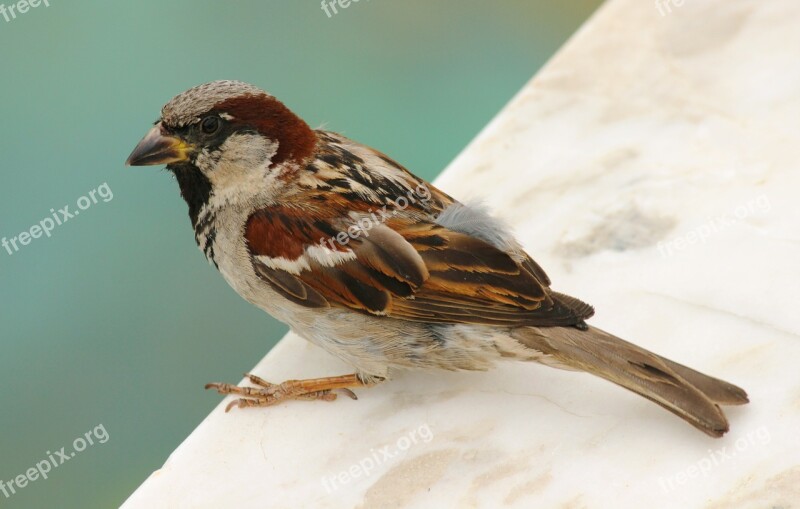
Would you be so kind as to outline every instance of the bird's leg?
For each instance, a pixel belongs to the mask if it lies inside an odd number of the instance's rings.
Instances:
[[[259,387],[240,387],[235,385],[222,383],[211,383],[206,385],[206,389],[216,389],[221,395],[235,394],[247,396],[233,401],[226,407],[226,412],[236,406],[240,408],[272,406],[287,400],[315,400],[332,401],[337,398],[337,394],[331,391],[339,390],[353,399],[358,399],[350,388],[367,387],[375,383],[365,383],[357,374],[302,380],[289,380],[279,384],[273,384],[253,374],[244,374],[250,381]]]

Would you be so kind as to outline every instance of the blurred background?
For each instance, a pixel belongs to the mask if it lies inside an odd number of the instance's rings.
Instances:
[[[432,180],[597,8],[601,0],[447,0],[364,0],[328,17],[318,0],[197,0],[117,2],[52,0],[6,20],[0,12],[0,46],[3,50],[0,78],[0,165],[0,239],[17,237],[68,205],[81,213],[42,237],[0,251],[0,479],[6,484],[52,454],[61,449],[74,452],[75,439],[90,434],[95,443],[49,473],[6,497],[0,483],[0,507],[117,507],[167,457],[222,398],[202,389],[206,381],[235,381],[267,353],[288,329],[236,296],[196,248],[185,205],[172,178],[160,168],[125,168],[124,160],[172,96],[196,84],[222,78],[249,81],[273,93],[314,126],[326,126],[386,152],[418,174]],[[99,188],[97,203],[80,210],[78,200]]]

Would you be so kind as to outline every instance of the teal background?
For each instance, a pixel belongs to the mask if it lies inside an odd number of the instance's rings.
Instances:
[[[266,354],[287,329],[238,297],[206,262],[195,246],[185,206],[170,175],[157,168],[124,168],[123,161],[157,116],[163,103],[188,87],[218,78],[245,80],[267,89],[313,125],[323,125],[381,149],[429,180],[436,176],[596,8],[601,0],[446,0],[362,0],[329,19],[316,0],[200,0],[115,2],[95,0],[52,0],[8,23],[0,17],[0,165],[0,237],[13,237],[50,215],[49,210],[75,204],[79,197],[107,182],[115,197],[98,204],[11,256],[0,248],[0,479],[8,481],[75,439],[102,423],[111,439],[93,446],[7,500],[0,492],[0,507],[117,507],[169,454],[221,399],[201,388],[208,381],[235,381]]]

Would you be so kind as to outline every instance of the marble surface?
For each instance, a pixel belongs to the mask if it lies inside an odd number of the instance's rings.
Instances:
[[[549,273],[556,288],[594,303],[598,313],[592,323],[676,360],[746,387],[753,403],[727,411],[733,429],[724,439],[712,440],[651,403],[599,379],[534,364],[506,363],[487,373],[407,373],[388,383],[359,393],[359,401],[293,402],[267,410],[223,412],[225,400],[129,499],[125,508],[322,507],[569,507],[730,508],[797,507],[800,502],[800,328],[797,321],[800,283],[800,29],[800,3],[795,0],[687,0],[679,5],[636,0],[610,0],[451,165],[436,184],[460,199],[483,197],[496,213],[513,224],[524,244]],[[253,371],[272,381],[347,373],[349,368],[303,340],[289,334]]]

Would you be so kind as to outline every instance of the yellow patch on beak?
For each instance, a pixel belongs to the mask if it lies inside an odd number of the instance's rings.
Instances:
[[[190,153],[193,147],[177,137],[172,136],[165,133],[160,123],[153,127],[134,149],[126,162],[126,166],[145,166],[167,164],[188,161]]]

